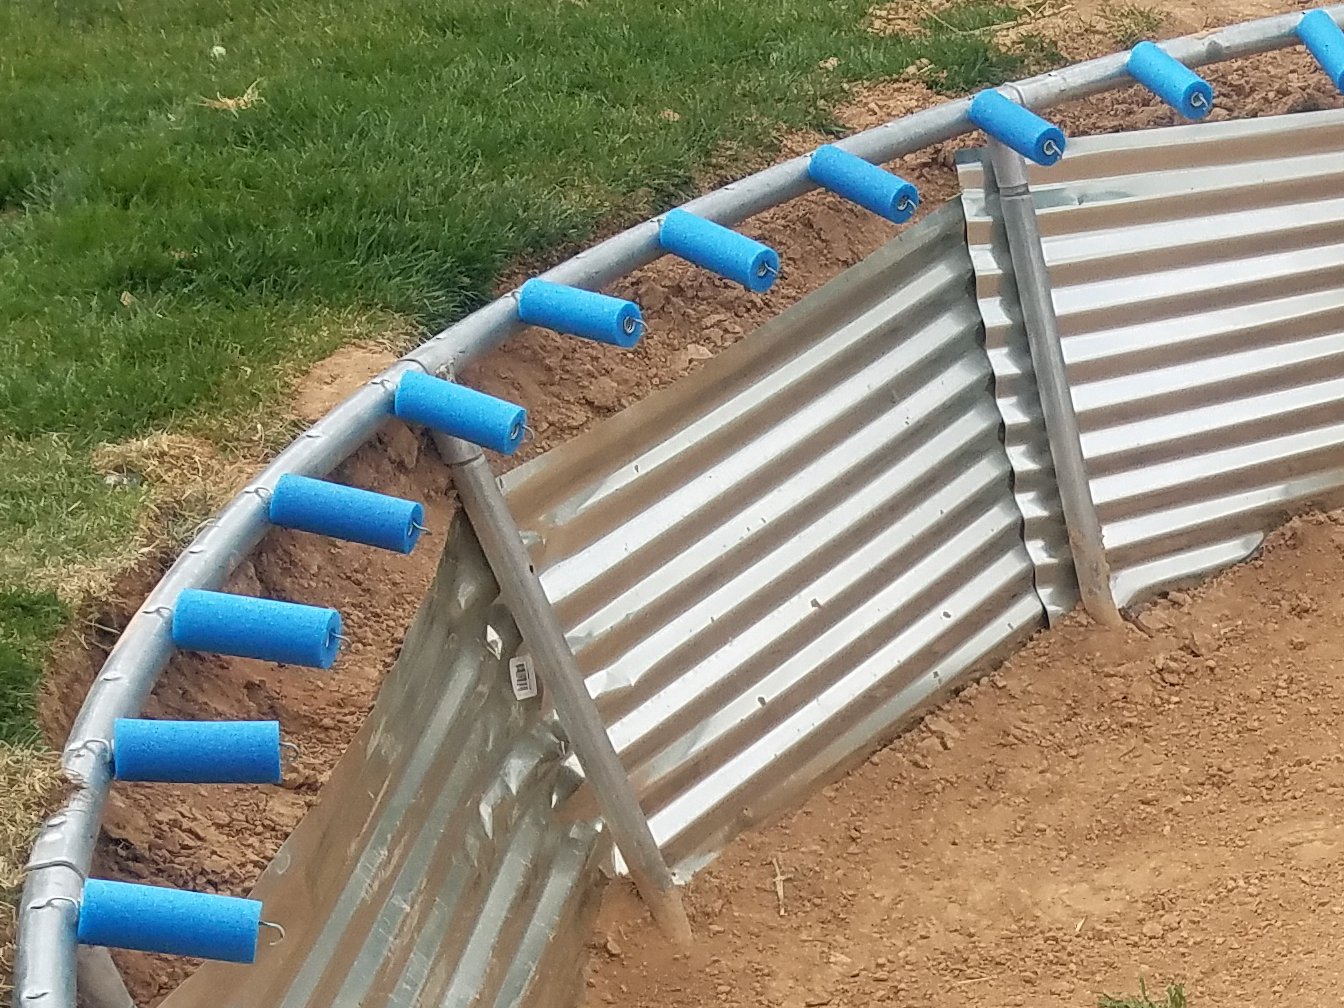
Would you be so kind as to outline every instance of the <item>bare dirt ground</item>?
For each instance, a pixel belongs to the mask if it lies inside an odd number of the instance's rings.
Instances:
[[[104,875],[243,895],[310,805],[366,714],[434,569],[439,540],[429,539],[409,559],[289,533],[274,533],[236,575],[227,589],[340,607],[354,640],[333,671],[324,673],[195,655],[179,655],[162,677],[145,712],[152,717],[279,718],[303,754],[278,788],[114,787],[98,869]],[[743,229],[777,247],[786,266],[769,296],[752,295],[684,264],[664,260],[634,274],[612,291],[639,301],[649,322],[649,337],[630,354],[531,329],[468,371],[469,383],[527,404],[537,434],[514,463],[545,450],[684,374],[893,237],[897,229],[827,194],[813,194],[752,221]],[[1341,104],[1304,51],[1272,54],[1208,72],[1220,96],[1213,117],[1265,115]],[[43,692],[43,721],[50,741],[59,746],[106,651],[168,559],[157,556],[123,578],[114,598],[89,623],[102,629],[69,643]],[[338,479],[427,501],[433,528],[443,531],[454,504],[444,468],[412,433],[392,426],[335,475]],[[978,942],[1018,926],[962,893],[952,900],[959,916],[892,952],[876,956],[845,982],[855,991],[890,981],[901,949],[918,948],[925,964],[963,956]],[[392,359],[379,348],[356,347],[338,353],[315,369],[294,394],[296,415],[312,420]],[[672,986],[747,1000],[756,990],[721,962],[678,982],[667,963],[662,988],[633,987],[637,929],[624,956],[599,978],[593,995],[628,1000],[619,985],[667,1000],[683,996]],[[1172,123],[1175,116],[1132,88],[1053,112],[1069,133],[1104,132]],[[939,101],[915,76],[855,91],[837,117],[853,130],[875,125]],[[807,905],[818,936],[866,891],[856,881],[831,891],[796,858],[785,893],[799,922]],[[927,210],[956,195],[953,149],[979,142],[970,137],[903,159],[892,167],[919,184]],[[117,957],[140,1004],[154,1004],[192,969],[192,962],[119,952]],[[746,931],[723,931],[721,958],[737,967],[794,959],[818,979],[814,961],[780,939],[778,958]],[[1074,59],[1114,48],[1111,39],[1070,14],[1037,25]],[[1172,908],[1133,908],[1132,927],[1146,950],[1183,949],[1186,924],[1172,924]],[[1046,968],[1052,957],[1076,963],[1080,991],[1094,976],[1077,947],[1040,939],[1050,956],[1012,960],[1002,968],[1063,983]],[[1270,12],[1261,5],[1179,10],[1166,35]],[[1015,990],[968,973],[949,981],[960,1005],[1010,998]],[[858,828],[854,857],[892,858],[883,834]],[[726,882],[724,904],[745,914],[759,864],[735,887]],[[713,914],[710,887],[737,855],[732,855],[696,889],[701,914]],[[1151,958],[1116,962],[1115,984],[1125,983],[1141,963],[1162,963]],[[821,137],[788,137],[783,155],[809,150]],[[1026,816],[1028,832],[1037,829],[1023,794],[1007,829]],[[1069,787],[1105,787],[1105,764],[1087,764],[1104,779],[1069,781]],[[1140,819],[1152,823],[1169,800],[1159,796]],[[1248,881],[1227,898],[1259,895],[1261,883]],[[891,891],[889,899],[909,909],[915,896]],[[699,985],[715,968],[726,978],[708,988]],[[1097,938],[1098,916],[1077,935]],[[1162,927],[1162,939],[1143,937],[1149,924]],[[1267,956],[1281,938],[1254,946]],[[1021,982],[1037,998],[1050,989]],[[1225,943],[1250,939],[1223,930]],[[1149,756],[1137,749],[1126,756],[1130,763]],[[986,956],[1011,954],[986,944]],[[803,900],[829,900],[824,911]],[[986,885],[986,900],[1001,899]]]
[[[1121,631],[1107,631],[1078,616],[1039,636],[1005,665],[785,820],[739,840],[688,888],[698,942],[690,956],[672,956],[626,886],[609,888],[590,962],[587,1007],[669,1008],[713,1004],[848,1008],[884,1004],[971,1008],[1051,1004],[1093,1006],[1099,992],[1135,992],[1142,974],[1150,983],[1184,982],[1195,1005],[1338,1005],[1344,932],[1344,753],[1340,741],[1344,716],[1344,513],[1300,517],[1274,536],[1262,555],[1190,593],[1173,593]]]

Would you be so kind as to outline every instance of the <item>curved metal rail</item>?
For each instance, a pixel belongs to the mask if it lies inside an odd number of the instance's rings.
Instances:
[[[76,921],[81,887],[91,863],[110,782],[110,767],[105,755],[115,718],[137,714],[174,650],[170,634],[171,610],[180,591],[189,588],[215,589],[267,533],[266,494],[285,473],[322,477],[351,455],[391,414],[392,394],[399,376],[412,369],[451,375],[522,328],[514,293],[507,294],[441,332],[354,393],[288,446],[201,531],[167,571],[126,627],[86,697],[63,753],[63,766],[77,788],[63,808],[43,825],[32,851],[22,900],[14,1002],[20,1008],[74,1008],[76,997]],[[725,225],[735,224],[818,188],[808,177],[808,157],[800,155],[687,203],[685,209]],[[976,129],[968,117],[970,98],[952,101],[849,137],[837,145],[872,162],[883,163]],[[615,235],[541,275],[547,281],[592,289],[603,287],[662,256],[657,217]],[[1297,11],[1163,43],[1165,51],[1193,68],[1300,44],[1295,29],[1303,14]],[[1133,84],[1122,52],[1009,84],[1004,88],[1028,108],[1041,109]],[[1344,25],[1344,4],[1323,9],[1337,23]]]

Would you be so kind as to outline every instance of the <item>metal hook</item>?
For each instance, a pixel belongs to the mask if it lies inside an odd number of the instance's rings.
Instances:
[[[272,928],[279,933],[279,937],[274,941],[267,942],[268,947],[273,947],[284,941],[286,937],[285,929],[278,923],[263,920],[258,922],[260,927]]]
[[[191,534],[191,545],[187,548],[186,552],[193,555],[198,554],[206,548],[205,545],[198,542],[209,530],[215,527],[216,523],[215,517],[210,517],[196,525]]]
[[[349,638],[342,634],[338,633],[331,634],[331,638],[338,641],[343,645],[347,645],[349,642]]]
[[[1042,149],[1045,154],[1052,157],[1059,156],[1061,152],[1057,144],[1052,140],[1047,140],[1043,145]]]
[[[898,212],[904,212],[913,208],[915,204],[907,197],[903,196],[898,202],[896,208]]]
[[[1200,108],[1205,107],[1206,103],[1204,95],[1201,93],[1196,92],[1190,96],[1190,103],[1193,107]]]
[[[641,317],[628,316],[623,321],[622,325],[623,331],[627,334],[633,334],[648,327]]]
[[[250,493],[264,500],[269,500],[272,495],[272,491],[269,487],[258,485],[246,489],[243,493]]]
[[[757,272],[758,276],[774,275],[778,275],[778,270],[767,262],[762,262]]]
[[[78,910],[80,906],[79,902],[71,897],[58,895],[50,897],[41,903],[29,904],[27,909],[32,910],[38,910],[47,908],[61,902],[67,903],[71,906]]]
[[[147,615],[154,614],[171,617],[173,613],[172,607],[165,605],[158,605],[153,607],[141,610],[142,613]]]
[[[417,521],[411,520],[409,525],[412,530],[423,535],[431,534],[430,528]]]
[[[91,753],[97,755],[100,748],[106,756],[111,754],[112,747],[109,741],[101,738],[90,738],[74,746],[68,747],[66,751],[71,754]]]
[[[291,752],[290,763],[297,763],[300,755],[300,749],[295,743],[288,741],[281,741],[278,746],[282,749],[287,750]]]

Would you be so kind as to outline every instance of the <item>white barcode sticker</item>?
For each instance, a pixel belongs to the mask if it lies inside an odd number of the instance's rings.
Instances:
[[[522,700],[538,696],[538,684],[535,672],[530,657],[526,655],[512,658],[509,663],[510,679],[515,699]]]

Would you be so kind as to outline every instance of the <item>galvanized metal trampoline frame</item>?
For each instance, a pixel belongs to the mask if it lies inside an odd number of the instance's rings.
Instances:
[[[216,589],[267,533],[266,497],[282,474],[322,477],[350,456],[391,416],[392,394],[399,376],[412,370],[451,375],[522,328],[513,294],[504,296],[440,333],[364,386],[297,438],[200,532],[169,569],[131,620],[91,687],[63,753],[63,766],[77,788],[64,807],[44,824],[32,851],[22,900],[14,1002],[20,1008],[74,1008],[80,973],[85,991],[105,1004],[129,1003],[106,954],[76,956],[75,928],[81,889],[90,868],[111,781],[107,749],[115,718],[137,715],[174,650],[169,626],[177,594],[188,588]],[[775,166],[688,203],[686,210],[730,226],[814,190],[806,155]],[[838,146],[880,164],[975,130],[967,115],[970,100],[961,98],[850,137]],[[553,282],[595,290],[662,256],[657,219],[646,221],[583,252],[541,276]],[[1163,44],[1168,53],[1192,68],[1300,44],[1295,29],[1302,14],[1293,12]],[[1040,109],[1133,84],[1122,52],[1004,86],[1004,92],[1032,109]],[[1101,551],[1094,515],[1087,519],[1087,502],[1075,494],[1072,503],[1079,522],[1070,522],[1084,598],[1101,618],[1107,618],[1108,589],[1101,593],[1102,574],[1088,575],[1085,561]],[[1053,436],[1077,440],[1077,430],[1069,431],[1068,389],[1042,385],[1042,394],[1054,399]],[[1048,279],[1028,269],[1021,278],[1038,286],[1044,313],[1049,307]],[[1020,247],[1029,263],[1033,239],[1029,220],[1016,236],[1014,260]],[[1323,8],[1337,23],[1344,24],[1344,4]],[[111,993],[93,994],[97,985],[106,984]],[[477,522],[489,511],[478,507]],[[999,156],[1005,170],[1014,163]]]

